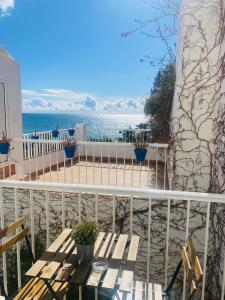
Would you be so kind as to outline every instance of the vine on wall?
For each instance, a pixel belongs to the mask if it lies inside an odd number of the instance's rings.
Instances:
[[[173,189],[185,190],[214,193],[225,193],[225,153],[224,149],[225,121],[225,91],[224,87],[225,81],[225,5],[224,0],[193,0],[191,1],[183,1],[180,38],[182,43],[177,63],[177,81],[172,112],[171,133],[170,170],[172,177],[172,185]],[[219,299],[221,293],[223,270],[222,266],[224,258],[225,232],[225,205],[212,204],[210,208],[209,245],[207,268],[206,299]]]

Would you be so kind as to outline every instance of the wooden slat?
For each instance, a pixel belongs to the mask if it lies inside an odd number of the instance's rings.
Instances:
[[[113,245],[117,235],[115,232],[112,237],[108,248],[105,256],[107,257],[105,258],[109,258]]]
[[[36,283],[37,283],[39,279],[38,278],[35,278],[31,279],[19,290],[17,294],[13,299],[16,300],[24,299],[25,297]]]
[[[190,236],[187,241],[187,249],[186,249],[188,254],[189,254],[190,259],[191,257],[191,262],[193,265],[196,257],[196,252],[195,248],[193,244],[193,242]]]
[[[192,240],[190,236],[187,241],[187,254],[188,252],[190,259],[191,257],[191,264],[193,267],[197,281],[198,281],[202,278],[203,274],[202,268],[198,257],[196,253],[196,251]]]
[[[159,284],[154,284],[154,288],[155,300],[162,300],[162,286]]]
[[[16,221],[3,229],[0,232],[0,239],[1,239],[17,229],[19,227],[22,225],[26,224],[26,218],[24,217],[22,217]]]
[[[153,287],[152,283],[148,283],[148,287],[147,291],[148,295],[148,300],[153,300]]]
[[[75,241],[70,238],[69,238],[61,248],[54,258],[54,261],[57,261],[62,263],[75,249]]]
[[[197,281],[201,280],[202,276],[203,278],[203,273],[202,269],[198,256],[196,256],[194,264],[194,269],[197,280]]]
[[[113,259],[122,259],[126,244],[128,237],[128,235],[122,234],[121,233],[118,239],[117,243],[112,256]]]
[[[128,255],[127,260],[132,261],[136,261],[138,250],[138,248],[140,237],[136,235],[132,235],[131,239],[131,243],[130,243]]]
[[[194,294],[196,290],[196,286],[194,281],[192,279],[191,283],[190,292],[190,296],[194,295]]]
[[[98,237],[96,243],[95,241],[94,254],[95,256],[98,250],[105,235],[105,232],[100,232],[99,236]]]
[[[25,300],[40,300],[38,299],[42,300],[47,293],[48,293],[48,289],[46,285],[44,284],[40,289],[39,287],[37,291],[34,287],[33,292],[33,293],[30,298],[26,298]]]
[[[44,281],[39,279],[35,285],[31,288],[25,298],[18,298],[22,300],[22,299],[27,300],[40,299],[41,296],[46,292],[47,288],[44,282]]]
[[[143,296],[143,282],[139,281],[136,281],[135,284],[135,300],[140,300],[144,299]]]
[[[62,245],[69,237],[71,235],[72,229],[69,229],[67,228],[63,230],[63,231],[57,238],[50,246],[47,250],[47,252],[52,252],[54,253],[58,251]]]
[[[115,269],[109,268],[107,271],[105,276],[104,279],[102,287],[106,288],[113,289],[116,283],[117,278],[119,270],[117,269]]]
[[[48,280],[52,279],[53,276],[59,269],[61,265],[61,264],[62,263],[58,262],[52,261],[54,262],[50,262],[50,263],[44,270],[40,276],[40,278],[44,279],[48,279]]]
[[[6,251],[11,248],[12,248],[12,246],[23,238],[27,235],[29,234],[29,229],[27,228],[21,231],[17,234],[1,245],[0,246],[0,254],[4,253]]]
[[[112,233],[108,233],[106,238],[104,242],[98,255],[100,257],[104,257],[105,254],[108,248],[108,246],[111,240],[113,234]]]
[[[36,276],[40,273],[44,266],[47,266],[45,265],[49,262],[45,260],[37,260],[39,261],[35,262],[32,266],[26,273],[27,276],[35,277]]]
[[[121,282],[120,285],[119,290],[125,292],[131,293],[132,292],[133,282],[134,272],[132,271],[128,271],[124,270],[122,274]]]
[[[183,247],[182,246],[181,255],[183,262],[184,269],[188,278],[191,276],[191,267],[187,253],[186,249],[187,248]]]

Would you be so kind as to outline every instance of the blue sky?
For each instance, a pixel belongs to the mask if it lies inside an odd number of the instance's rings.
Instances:
[[[21,66],[22,94],[24,111],[73,111],[82,110],[112,112],[141,112],[143,108],[143,99],[149,92],[157,69],[152,67],[147,63],[141,63],[140,59],[147,55],[158,58],[164,50],[160,41],[150,39],[140,33],[136,33],[124,38],[120,36],[122,32],[134,29],[137,25],[135,19],[147,20],[154,15],[149,4],[141,0],[0,0],[1,15],[0,20],[0,43],[14,56]]]

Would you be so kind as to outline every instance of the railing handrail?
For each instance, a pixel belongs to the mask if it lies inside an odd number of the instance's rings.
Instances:
[[[38,131],[34,132],[36,131],[28,133],[23,133],[22,136],[27,136],[32,135],[36,133],[37,134],[43,134],[52,133],[52,130],[47,130],[49,131]],[[57,129],[60,131],[67,131],[73,127],[69,128],[63,128]]]
[[[166,199],[179,200],[183,200],[188,201],[188,200],[204,202],[208,202],[225,203],[225,194],[206,193],[196,192],[176,191],[164,190],[152,189],[136,188],[132,188],[113,186],[92,185],[82,184],[53,183],[37,182],[31,182],[11,180],[0,180],[0,187],[5,188],[28,189],[35,190],[56,191],[72,193],[75,192],[81,192],[101,194],[116,195],[130,195],[135,197],[151,199],[156,199],[160,200]]]
[[[103,128],[99,129],[98,127],[91,127],[90,129],[92,130],[111,131],[149,131],[152,129],[148,128],[146,129],[134,128],[109,128],[111,127]],[[89,127],[87,128],[89,129]]]
[[[132,128],[103,128],[100,130],[105,131],[114,131],[112,130],[117,131],[139,131],[146,132],[150,131],[150,129],[146,129]],[[48,130],[44,131],[36,131],[36,135],[37,134],[41,134],[50,133],[53,131],[51,130]],[[29,132],[31,133],[25,133],[21,135],[23,136],[28,136],[34,134],[35,132]],[[60,131],[65,131],[71,129],[72,127],[70,128],[63,128],[57,129]],[[92,127],[91,130],[98,130],[100,129],[96,127]]]
[[[105,142],[87,141],[77,141],[76,144],[79,145],[95,145],[106,146],[110,144],[114,144],[118,146],[124,147],[126,144],[126,146],[130,146],[134,144],[132,143],[125,142],[127,143],[119,142]],[[41,144],[43,143],[48,144],[62,144],[67,140],[48,140],[40,139],[38,140],[32,139],[14,138],[13,141],[22,142],[27,142]],[[167,144],[155,143],[148,143],[149,147],[152,148],[168,148],[169,145]]]

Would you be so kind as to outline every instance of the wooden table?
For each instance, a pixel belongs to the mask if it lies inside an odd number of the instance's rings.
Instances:
[[[43,279],[47,283],[52,281],[61,282],[69,282],[70,284],[85,285],[97,288],[100,287],[107,289],[115,289],[116,285],[119,291],[130,293],[132,290],[132,286],[134,278],[135,266],[137,256],[140,237],[136,235],[132,235],[111,233],[100,232],[94,248],[94,256],[107,258],[109,262],[109,266],[107,270],[104,274],[100,274],[93,271],[91,267],[91,262],[80,262],[78,259],[75,241],[71,237],[72,229],[65,229],[45,252],[42,256],[28,271],[26,275],[30,277]],[[62,278],[59,276],[65,262],[71,264],[71,267],[68,274]],[[118,284],[119,275],[121,277],[119,285]]]

